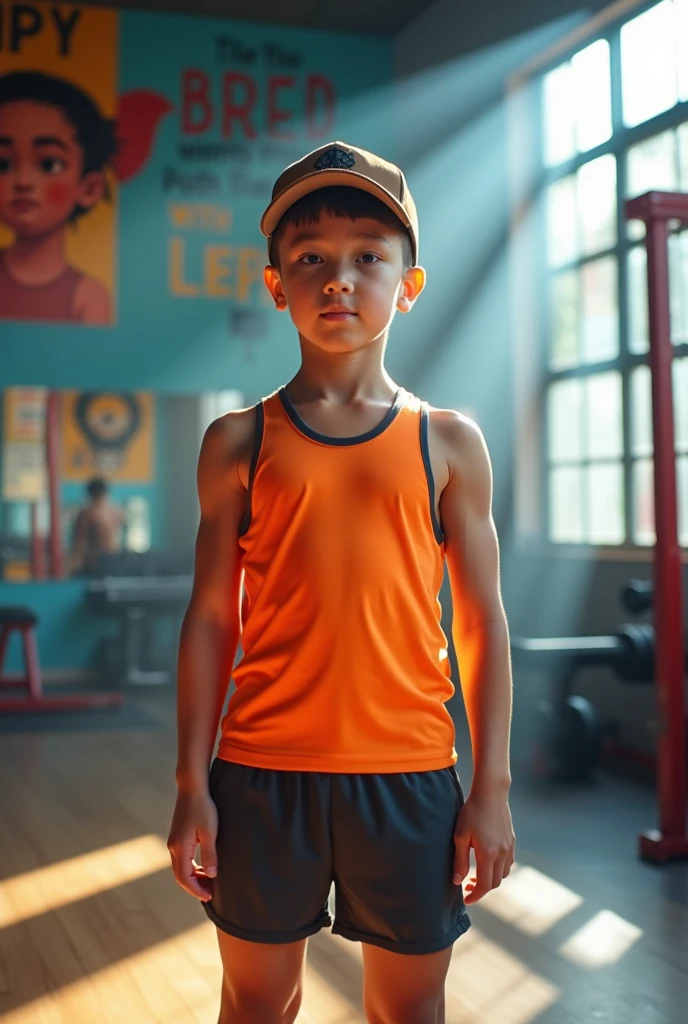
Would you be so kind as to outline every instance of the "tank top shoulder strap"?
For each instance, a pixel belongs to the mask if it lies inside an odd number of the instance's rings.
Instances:
[[[266,406],[270,399],[262,398],[255,406],[255,425],[253,445],[249,472],[246,510],[239,528],[239,537],[243,536],[249,528],[251,520],[253,488],[256,470],[263,446],[265,435]]]
[[[406,392],[404,403],[402,407],[400,419],[407,423],[409,431],[413,431],[414,437],[418,438],[429,494],[430,510],[434,536],[438,543],[442,544],[446,538],[437,514],[436,503],[436,491],[434,477],[430,455],[429,434],[429,425],[430,415],[428,402],[419,398],[411,392]]]
[[[260,403],[263,407],[265,421],[271,421],[280,416],[281,404],[278,390],[275,390],[269,395],[263,398]]]

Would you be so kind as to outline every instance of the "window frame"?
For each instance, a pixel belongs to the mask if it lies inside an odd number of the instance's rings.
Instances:
[[[631,453],[631,375],[635,366],[649,364],[649,353],[632,353],[629,349],[629,304],[628,257],[631,249],[644,246],[644,241],[628,239],[624,212],[627,188],[627,152],[635,145],[688,121],[688,99],[633,127],[624,126],[622,107],[621,30],[625,24],[658,4],[660,0],[623,0],[604,11],[511,78],[508,88],[512,95],[523,89],[529,96],[532,138],[529,143],[536,148],[529,158],[538,184],[530,257],[534,271],[531,317],[536,332],[528,342],[534,350],[534,367],[538,377],[539,433],[529,435],[539,440],[535,469],[538,479],[537,524],[529,522],[525,531],[515,533],[523,546],[560,554],[568,550],[586,554],[596,551],[603,557],[630,556],[635,560],[651,558],[652,546],[635,543],[634,536],[633,465],[642,458]],[[564,542],[551,539],[550,476],[552,467],[560,464],[549,460],[548,392],[553,382],[572,377],[579,379],[612,370],[621,373],[623,450],[617,464],[622,465],[625,540],[620,544],[599,544],[589,540]],[[552,317],[550,281],[558,273],[579,268],[604,256],[613,256],[617,266],[619,354],[613,359],[554,370],[548,364]],[[607,141],[550,168],[545,164],[543,83],[546,75],[600,38],[609,43],[612,134]],[[547,195],[550,184],[576,173],[581,166],[609,153],[616,159],[616,245],[552,269],[547,262]],[[673,359],[688,356],[688,340],[673,346]],[[587,481],[587,467],[594,461],[586,457],[574,464],[583,468],[584,489]],[[583,490],[585,534],[587,530],[588,499]],[[519,125],[512,121],[511,132],[519,133]],[[682,548],[682,554],[688,562],[688,549]],[[514,204],[512,200],[512,230],[514,226]]]

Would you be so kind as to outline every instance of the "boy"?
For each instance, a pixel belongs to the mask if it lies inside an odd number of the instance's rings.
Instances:
[[[111,322],[110,296],[103,284],[68,263],[65,251],[67,229],[109,195],[105,172],[117,149],[114,122],[103,117],[90,97],[69,81],[35,72],[15,72],[0,76],[0,223],[11,229],[15,241],[0,252],[0,318],[107,324]]]
[[[176,881],[200,900],[217,928],[224,973],[219,1024],[291,1024],[298,1014],[307,937],[330,923],[328,892],[335,886],[334,932],[363,944],[364,1006],[369,1024],[444,1024],[444,986],[454,940],[470,926],[465,906],[500,884],[513,863],[514,839],[508,802],[511,687],[508,630],[500,595],[498,545],[491,513],[491,467],[482,434],[474,423],[454,411],[432,409],[392,382],[382,361],[393,314],[410,310],[424,286],[415,207],[400,169],[366,151],[337,142],[325,145],[283,171],[260,225],[270,244],[265,281],[278,310],[288,310],[299,335],[302,363],[293,380],[253,408],[229,413],[212,423],[203,440],[197,473],[201,508],[193,592],[182,628],[179,656],[177,800],[168,842]],[[465,805],[455,767],[454,728],[444,704],[454,692],[438,598],[446,555],[453,597],[453,632],[474,753],[474,781]],[[240,636],[243,650],[210,776],[208,766]],[[472,846],[478,871],[461,892]],[[202,865],[192,860],[200,842]]]

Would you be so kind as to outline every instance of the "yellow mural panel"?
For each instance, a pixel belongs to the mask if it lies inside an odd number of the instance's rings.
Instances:
[[[117,104],[118,15],[117,11],[66,4],[4,4],[0,5],[1,31],[5,44],[0,55],[0,137],[11,141],[0,146],[3,172],[0,176],[0,318],[109,324],[116,322],[116,254],[117,186],[110,164]]]
[[[147,392],[87,392],[67,391],[62,394],[62,479],[66,481],[85,481],[94,476],[101,476],[110,481],[150,483],[154,480],[154,437],[155,403],[154,396]]]

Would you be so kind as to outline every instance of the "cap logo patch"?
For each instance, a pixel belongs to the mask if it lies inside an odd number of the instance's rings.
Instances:
[[[352,152],[336,147],[331,147],[320,155],[314,165],[316,170],[331,169],[350,169],[355,163],[355,158]]]

